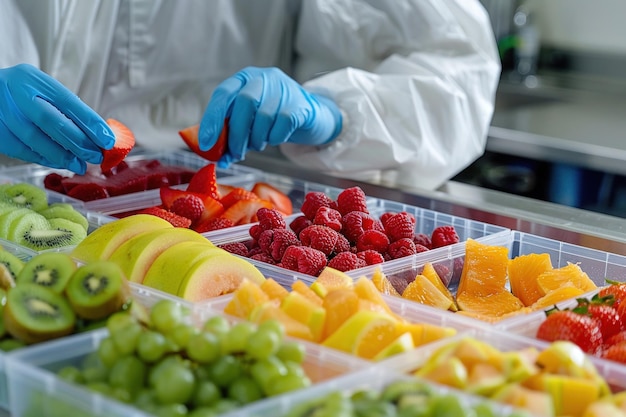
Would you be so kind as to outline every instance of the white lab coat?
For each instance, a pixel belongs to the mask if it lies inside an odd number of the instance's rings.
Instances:
[[[117,117],[135,131],[139,146],[151,149],[183,147],[176,130],[198,122],[216,84],[248,65],[280,67],[308,89],[332,97],[344,114],[343,130],[335,141],[323,147],[282,144],[281,152],[299,165],[339,176],[361,180],[390,182],[413,187],[435,188],[483,154],[500,68],[497,50],[487,14],[477,0],[159,0],[0,0],[0,68],[24,61],[37,65],[70,88],[104,117]]]

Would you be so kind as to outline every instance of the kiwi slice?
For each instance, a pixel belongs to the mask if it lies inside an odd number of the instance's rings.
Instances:
[[[15,208],[12,210],[4,213],[0,215],[0,238],[8,240],[12,240],[9,238],[9,234],[11,227],[12,222],[17,219],[25,215],[34,213],[31,209],[23,208]]]
[[[17,242],[27,231],[35,229],[36,230],[44,230],[50,228],[49,221],[43,216],[31,210],[23,209],[30,211],[27,213],[23,213],[12,220],[8,226],[7,239],[13,242]]]
[[[38,213],[48,219],[61,218],[69,220],[79,224],[84,227],[85,231],[87,231],[89,226],[88,220],[83,214],[78,211],[71,205],[67,203],[53,203],[43,210]]]
[[[48,206],[47,194],[43,189],[31,184],[25,183],[17,183],[0,188],[0,200],[7,202],[21,208],[26,208],[37,211],[42,210]]]
[[[5,250],[0,250],[0,288],[7,290],[15,286],[15,282],[19,273],[26,263],[17,256]]]
[[[5,201],[0,201],[0,215],[11,211],[15,209],[15,206]]]
[[[21,285],[24,283],[34,283],[48,288],[57,293],[62,294],[71,276],[77,268],[76,264],[69,254],[58,252],[44,252],[34,256],[26,262],[17,277],[16,284]]]
[[[121,309],[130,300],[130,294],[128,282],[118,264],[110,261],[95,261],[79,266],[72,275],[65,291],[66,296],[77,315],[88,320],[97,320],[107,317]]]
[[[25,231],[22,235],[18,236],[14,241],[21,245],[37,251],[41,251],[56,248],[76,245],[86,237],[87,233],[82,225],[78,224],[66,219],[58,218],[48,219],[49,227],[45,229],[37,229],[33,228]]]
[[[7,293],[6,305],[4,307],[4,322],[7,332],[17,339],[29,344],[36,343],[64,336],[73,333],[76,321],[76,315],[65,298],[49,289],[36,284],[26,283],[10,289]]]

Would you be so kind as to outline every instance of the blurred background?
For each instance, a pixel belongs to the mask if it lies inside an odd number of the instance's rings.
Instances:
[[[496,106],[485,155],[452,180],[617,216],[626,218],[626,26],[622,23],[626,12],[626,2],[622,0],[600,0],[593,2],[585,0],[481,0],[489,12],[502,59],[503,70],[496,98]]]

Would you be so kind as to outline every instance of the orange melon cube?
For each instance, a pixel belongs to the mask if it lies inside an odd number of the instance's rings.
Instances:
[[[339,288],[352,288],[353,284],[353,280],[350,276],[343,272],[330,267],[325,267],[310,287],[319,297],[324,298],[328,292],[332,291]]]
[[[309,327],[306,325],[293,318],[278,306],[270,302],[263,304],[255,307],[249,316],[249,320],[258,324],[268,320],[277,320],[284,326],[285,332],[289,336],[309,341],[314,341],[314,338]]]
[[[267,294],[270,299],[274,299],[281,300],[289,294],[289,291],[272,278],[268,278],[264,281],[260,285],[261,290]]]
[[[306,298],[318,305],[322,305],[322,298],[317,295],[314,291],[301,280],[296,280],[292,285],[292,290],[301,294]]]
[[[326,310],[322,307],[309,300],[298,292],[292,291],[281,302],[280,308],[291,317],[300,322],[308,326],[313,336],[313,341],[320,341],[322,336],[326,319]]]
[[[520,299],[525,306],[530,306],[546,294],[539,286],[537,280],[538,276],[545,272],[553,269],[549,253],[533,254],[521,255],[509,261],[508,268],[508,277],[512,293]]]
[[[227,304],[224,309],[224,313],[237,317],[247,319],[252,311],[255,307],[269,301],[269,298],[267,294],[261,290],[260,286],[256,283],[244,278],[236,290],[233,292],[231,300]]]

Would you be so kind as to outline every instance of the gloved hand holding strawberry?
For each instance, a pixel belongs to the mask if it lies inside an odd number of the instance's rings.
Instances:
[[[86,170],[86,163],[100,164],[103,159],[103,151],[112,148],[115,142],[114,132],[99,115],[59,82],[34,66],[22,64],[0,70],[0,152],[11,157],[56,168],[65,168],[82,175]]]
[[[217,143],[224,126],[224,121],[228,119],[226,150],[217,163],[221,167],[227,167],[232,163],[243,160],[248,150],[262,151],[267,145],[274,146],[287,142],[311,145],[321,145],[331,141],[341,132],[342,116],[336,104],[330,99],[307,91],[299,84],[277,68],[266,68],[248,67],[223,81],[214,91],[200,124],[198,136],[198,144],[201,151],[209,150]]]

